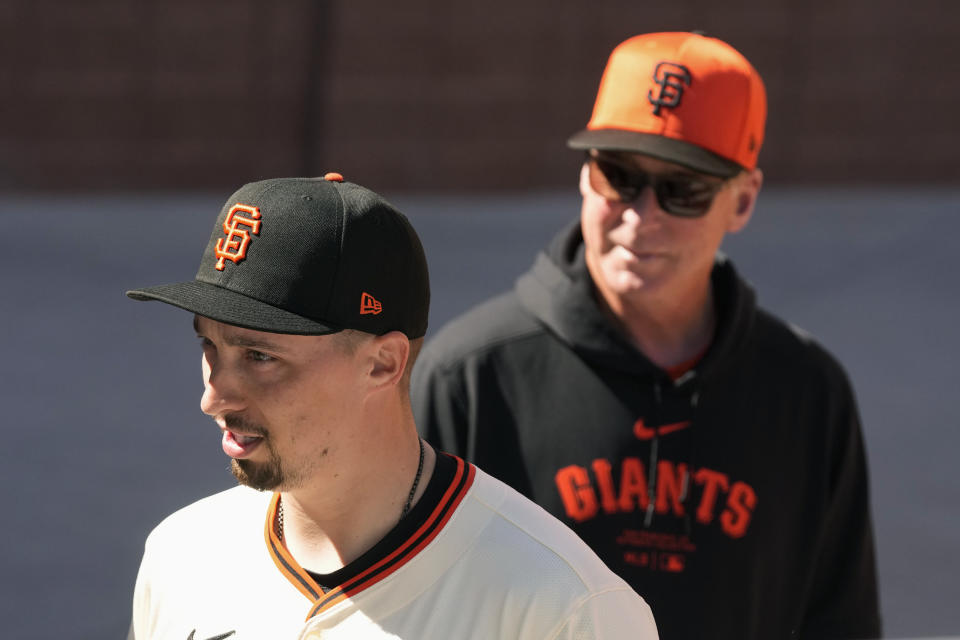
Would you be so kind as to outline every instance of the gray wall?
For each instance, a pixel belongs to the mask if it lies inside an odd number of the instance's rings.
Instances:
[[[192,278],[212,224],[227,193],[205,195],[151,195],[0,197],[4,225],[0,240],[0,325],[3,329],[0,437],[0,498],[5,507],[0,536],[0,635],[19,640],[121,637],[129,617],[132,586],[146,533],[172,510],[233,483],[215,425],[200,412],[199,348],[187,313],[160,303],[134,303],[122,295],[128,288]],[[960,437],[956,406],[956,357],[960,350],[960,298],[957,294],[955,240],[960,234],[960,191],[791,189],[769,187],[761,196],[758,210],[746,232],[730,238],[725,248],[758,290],[761,303],[807,329],[838,356],[850,372],[860,403],[871,472],[883,611],[889,638],[960,634],[960,487],[955,466]],[[565,191],[521,195],[393,197],[424,238],[433,284],[431,332],[465,308],[506,287],[532,262],[534,253],[578,208],[573,186]]]

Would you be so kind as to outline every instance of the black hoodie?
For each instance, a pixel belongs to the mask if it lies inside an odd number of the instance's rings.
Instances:
[[[880,628],[866,464],[857,410],[848,378],[834,358],[808,336],[756,306],[754,293],[725,258],[718,257],[712,276],[718,319],[714,341],[693,369],[674,379],[633,347],[601,313],[584,260],[580,224],[573,224],[554,239],[512,291],[491,300],[450,323],[426,345],[412,378],[414,410],[422,435],[442,449],[468,459],[537,502],[576,531],[610,567],[628,581],[649,602],[664,639],[879,638]]]

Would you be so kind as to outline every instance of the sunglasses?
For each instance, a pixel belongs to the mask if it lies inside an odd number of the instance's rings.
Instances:
[[[716,182],[681,173],[662,175],[650,174],[634,166],[605,155],[593,155],[588,152],[587,157],[590,184],[594,191],[608,200],[623,202],[633,202],[639,198],[645,188],[653,188],[659,207],[669,214],[680,217],[694,218],[703,216],[710,208],[716,195],[724,186],[726,181]]]

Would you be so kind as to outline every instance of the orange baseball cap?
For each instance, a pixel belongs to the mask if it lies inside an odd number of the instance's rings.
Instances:
[[[596,149],[641,153],[679,164],[700,172],[725,177],[756,167],[757,159],[763,140],[766,115],[766,92],[761,78],[752,65],[734,48],[720,40],[689,32],[640,34],[619,44],[611,54],[602,78],[592,116],[586,128],[569,138],[568,146],[578,149]]]

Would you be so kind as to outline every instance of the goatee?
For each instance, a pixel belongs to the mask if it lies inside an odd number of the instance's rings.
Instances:
[[[229,415],[224,418],[227,429],[234,429],[243,433],[256,435],[262,438],[261,447],[266,448],[268,455],[268,460],[264,462],[256,462],[245,459],[231,459],[230,470],[239,483],[261,491],[272,490],[282,485],[285,480],[280,459],[273,448],[267,430],[259,425],[249,422],[239,415]]]
[[[271,449],[269,461],[263,462],[255,462],[244,459],[232,459],[230,467],[231,472],[240,484],[253,488],[259,491],[274,490],[281,486],[284,481],[284,476],[280,462]]]

